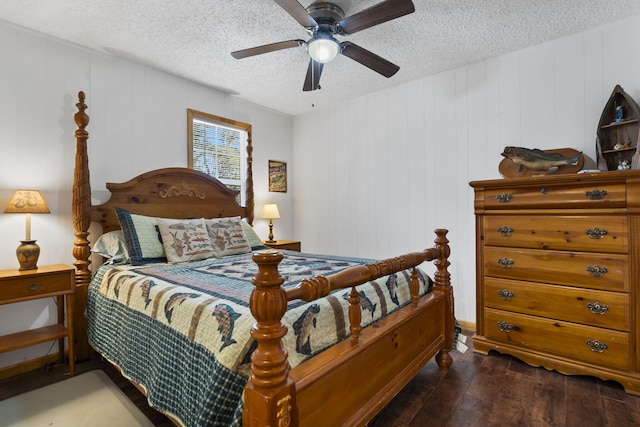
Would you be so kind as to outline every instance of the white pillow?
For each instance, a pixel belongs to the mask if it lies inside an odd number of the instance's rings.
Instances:
[[[129,256],[124,235],[122,230],[115,230],[101,235],[93,245],[90,251],[108,259],[107,263],[120,264],[125,264],[130,262]]]
[[[251,247],[244,232],[240,217],[236,217],[209,219],[205,220],[210,241],[217,258],[225,256],[247,253],[251,252]]]
[[[157,218],[156,220],[161,235],[165,253],[169,262],[175,263],[200,260],[210,258],[215,254],[207,233],[207,227],[203,218],[197,219],[171,219]]]

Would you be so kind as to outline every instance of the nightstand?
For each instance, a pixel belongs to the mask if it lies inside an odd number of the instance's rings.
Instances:
[[[73,296],[75,285],[75,269],[68,265],[58,265],[42,266],[34,270],[21,270],[16,269],[0,270],[0,305],[22,302],[30,300],[55,297],[57,301],[58,323],[38,328],[6,335],[0,337],[0,353],[6,352],[54,340],[59,340],[59,353],[61,362],[64,362],[64,338],[68,337],[68,352],[71,377],[75,374],[74,357]],[[67,326],[64,325],[65,315],[65,298],[66,300],[66,308]]]
[[[296,251],[301,252],[301,241],[285,240],[278,240],[273,242],[264,241],[263,244],[272,248],[277,249]]]

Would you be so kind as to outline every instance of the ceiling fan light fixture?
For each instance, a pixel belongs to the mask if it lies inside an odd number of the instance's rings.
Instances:
[[[299,39],[289,40],[236,51],[231,53],[232,57],[238,59],[305,45],[310,58],[305,80],[302,91],[313,91],[320,88],[319,83],[324,64],[330,62],[339,54],[343,55],[378,73],[387,78],[393,76],[401,67],[349,41],[339,42],[334,36],[347,36],[363,30],[395,19],[414,12],[415,8],[412,0],[381,0],[376,4],[347,17],[341,7],[333,3],[334,0],[311,0],[311,4],[305,8],[298,0],[273,0],[281,7],[304,28],[310,37],[307,41]],[[344,0],[339,1],[344,4]]]
[[[332,35],[326,34],[317,35],[308,42],[307,46],[308,52],[312,59],[317,62],[324,63],[330,62],[332,60],[336,57],[340,50],[340,44]]]

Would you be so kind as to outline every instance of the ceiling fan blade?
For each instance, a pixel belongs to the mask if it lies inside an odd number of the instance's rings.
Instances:
[[[273,0],[288,13],[301,25],[306,28],[313,28],[318,25],[316,21],[298,1],[294,0]]]
[[[367,28],[386,22],[411,13],[415,12],[415,6],[411,0],[386,0],[348,17],[345,18],[338,22],[336,26],[338,33],[345,35],[349,35]]]
[[[377,55],[361,47],[350,42],[341,42],[341,53],[350,58],[388,78],[394,75],[400,68],[400,67]]]
[[[312,91],[320,88],[319,82],[322,71],[324,64],[310,59],[310,60],[303,88],[303,91]]]
[[[271,52],[275,51],[289,48],[302,46],[305,42],[302,40],[298,39],[296,40],[292,40],[274,43],[251,48],[235,51],[231,53],[232,57],[239,59]]]

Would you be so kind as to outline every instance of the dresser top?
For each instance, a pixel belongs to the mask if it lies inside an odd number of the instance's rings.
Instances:
[[[48,265],[40,266],[36,269],[30,270],[8,269],[4,270],[0,270],[0,279],[18,277],[22,277],[35,276],[45,274],[53,274],[63,272],[71,272],[75,270],[75,268],[71,266],[64,264],[58,264],[54,265]]]
[[[500,179],[472,181],[468,184],[473,187],[497,187],[501,188],[516,187],[530,185],[557,185],[579,183],[583,183],[587,184],[592,183],[621,182],[628,180],[640,180],[640,170],[628,170],[624,171],[596,172],[577,174],[569,174],[549,175],[529,177],[523,177]]]

